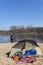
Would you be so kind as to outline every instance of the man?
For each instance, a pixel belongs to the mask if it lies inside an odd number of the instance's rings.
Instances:
[[[14,40],[13,39],[13,35],[10,35],[10,40],[12,44]]]

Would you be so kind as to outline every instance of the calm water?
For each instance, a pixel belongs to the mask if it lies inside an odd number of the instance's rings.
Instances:
[[[10,36],[8,35],[0,35],[0,43],[6,43],[10,42]]]
[[[0,35],[0,43],[9,43],[10,41],[10,35]],[[21,40],[22,39],[18,37],[14,37],[14,42]],[[38,42],[43,42],[43,40],[38,38],[36,38],[35,41]]]

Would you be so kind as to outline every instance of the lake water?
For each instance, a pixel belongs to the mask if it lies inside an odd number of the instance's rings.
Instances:
[[[10,41],[10,35],[0,35],[0,43],[9,43]],[[14,42],[21,40],[22,39],[18,37],[14,37]],[[36,38],[35,41],[38,42],[43,42],[43,40],[38,38]]]
[[[0,43],[6,43],[10,42],[10,36],[8,35],[0,35]]]

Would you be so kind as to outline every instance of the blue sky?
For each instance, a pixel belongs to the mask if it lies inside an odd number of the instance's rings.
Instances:
[[[29,26],[36,26],[37,27],[38,26],[43,27],[43,0],[0,0],[0,29],[9,29],[7,28],[13,25],[20,26],[20,25]]]

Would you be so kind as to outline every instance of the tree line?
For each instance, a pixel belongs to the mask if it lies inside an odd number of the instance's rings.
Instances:
[[[37,38],[42,38],[43,40],[43,27],[36,27],[26,26],[28,27],[24,26],[10,26],[9,30],[4,31],[6,30],[0,30],[0,34],[7,35],[11,35],[12,34],[19,37],[26,38],[32,38],[30,37],[34,38],[39,37]]]
[[[20,37],[25,37],[30,38],[28,37],[37,38],[35,37],[43,38],[43,27],[34,27],[26,26],[28,27],[22,26],[17,27],[19,26],[11,26],[10,28],[10,32],[15,35],[22,36]]]

